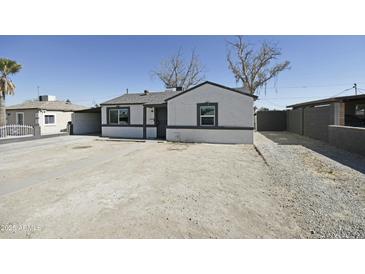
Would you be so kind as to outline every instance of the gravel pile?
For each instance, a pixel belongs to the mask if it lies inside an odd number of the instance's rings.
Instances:
[[[256,147],[271,169],[274,194],[281,207],[286,208],[291,216],[302,230],[300,237],[307,238],[365,238],[365,158],[337,149],[319,141],[286,132],[264,132],[255,134],[255,143]]]

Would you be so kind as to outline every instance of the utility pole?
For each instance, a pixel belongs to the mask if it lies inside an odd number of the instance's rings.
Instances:
[[[357,95],[357,84],[355,82],[353,87],[355,91],[355,95]]]

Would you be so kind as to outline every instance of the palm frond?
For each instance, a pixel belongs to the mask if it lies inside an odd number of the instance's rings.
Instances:
[[[22,66],[15,61],[5,58],[0,58],[0,96],[10,95],[14,95],[15,89],[15,85],[12,81],[8,76],[8,75],[17,73],[18,72],[22,69]]]
[[[22,69],[22,65],[15,63],[17,64],[15,64],[9,68],[9,70],[11,74],[14,74],[18,72]]]
[[[14,83],[8,78],[4,76],[0,77],[0,94],[13,95],[14,95],[15,89],[16,88]]]
[[[5,58],[0,58],[0,70],[1,74],[6,76],[10,74],[14,74],[20,71],[22,67],[22,66],[15,61]]]

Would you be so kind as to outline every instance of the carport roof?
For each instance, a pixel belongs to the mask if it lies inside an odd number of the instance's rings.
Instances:
[[[101,113],[101,107],[91,107],[93,108],[89,108],[75,111],[77,113]]]
[[[365,94],[360,95],[344,96],[338,97],[334,97],[318,100],[305,102],[287,106],[287,108],[295,108],[309,106],[313,106],[327,104],[335,102],[343,102],[350,101],[354,100],[365,99]]]

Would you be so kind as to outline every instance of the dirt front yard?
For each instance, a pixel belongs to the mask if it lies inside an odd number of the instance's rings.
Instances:
[[[343,177],[341,193],[348,190],[343,184],[348,184],[350,192],[339,200],[337,191],[326,193],[324,201],[320,196],[314,203],[318,191],[316,185],[327,185],[321,191],[338,186],[336,180],[314,173],[316,180],[308,181],[312,187],[308,190],[297,191],[290,180],[299,186],[304,177],[292,178],[292,174],[308,168],[316,169],[317,164],[311,160],[303,161],[304,166],[295,166],[294,161],[291,169],[284,163],[279,166],[274,162],[281,159],[277,153],[283,153],[281,146],[289,147],[258,133],[256,146],[246,145],[184,144],[152,141],[142,142],[108,140],[96,137],[86,137],[69,136],[4,145],[0,145],[0,238],[300,238],[323,237],[364,237],[364,173],[338,163],[350,177]],[[312,152],[316,161],[327,164],[334,161]],[[338,218],[340,222],[319,222],[316,214],[322,214],[324,218]],[[323,211],[320,201],[329,202],[334,210]],[[310,214],[307,209],[309,203],[316,212]],[[338,232],[331,235],[327,230]],[[295,151],[286,151],[293,155]],[[333,227],[325,228],[330,223]],[[339,233],[344,228],[346,233]],[[353,199],[351,203],[345,199]]]

